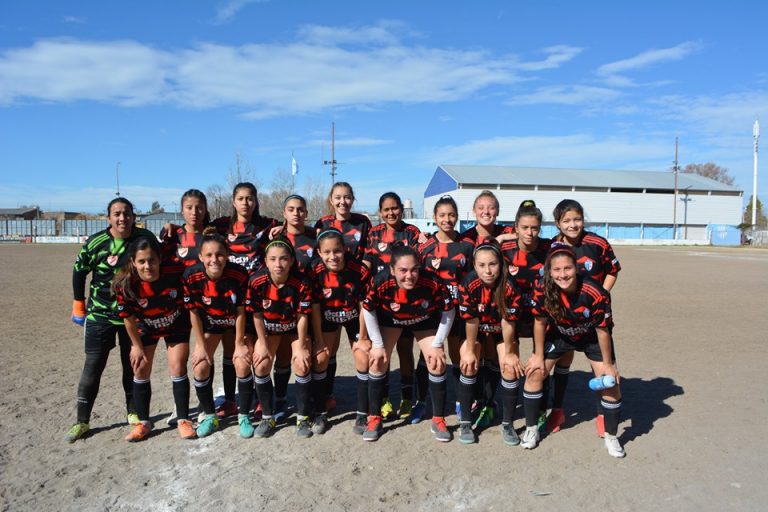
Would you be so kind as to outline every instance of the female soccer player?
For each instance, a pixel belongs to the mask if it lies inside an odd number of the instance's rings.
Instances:
[[[204,231],[199,251],[201,263],[187,268],[184,272],[183,278],[186,307],[190,310],[191,325],[196,341],[191,360],[194,377],[194,385],[204,415],[197,428],[197,437],[205,437],[213,433],[218,427],[219,422],[215,409],[212,384],[212,370],[213,358],[219,343],[227,330],[233,331],[235,340],[242,343],[245,336],[246,316],[244,306],[248,273],[243,267],[230,261],[226,241],[210,227]],[[241,400],[238,419],[241,435],[246,438],[253,434],[248,415],[250,403]],[[251,372],[245,368],[237,377],[239,390],[253,387]]]
[[[461,374],[458,392],[460,403],[459,441],[464,444],[475,443],[475,436],[471,426],[471,409],[478,371],[482,360],[491,360],[501,371],[497,378],[489,378],[484,390],[484,404],[491,404],[500,379],[502,384],[502,404],[503,408],[502,439],[507,445],[517,445],[520,441],[513,427],[514,413],[516,408],[519,382],[523,369],[519,359],[519,343],[516,335],[515,328],[520,302],[520,292],[511,277],[507,275],[506,266],[500,248],[495,241],[490,240],[479,245],[474,250],[473,271],[464,277],[459,288],[459,308],[461,316],[466,322],[466,338],[461,347]]]
[[[142,441],[150,435],[153,425],[149,419],[151,392],[150,380],[155,352],[160,337],[166,341],[167,357],[177,415],[177,426],[180,436],[185,439],[196,438],[196,433],[188,418],[190,388],[187,373],[187,362],[189,354],[189,339],[191,327],[188,312],[184,307],[184,296],[181,278],[184,267],[178,264],[161,266],[161,247],[154,238],[137,238],[127,249],[129,260],[116,274],[113,283],[113,290],[117,298],[119,316],[123,319],[132,343],[130,359],[134,373],[133,382],[133,392],[139,421],[125,439],[131,442]]]
[[[296,262],[300,270],[305,270],[309,268],[312,262],[316,257],[316,231],[306,226],[305,222],[308,214],[306,201],[301,195],[293,194],[285,198],[283,203],[284,228],[282,233],[284,237],[288,239],[294,249],[296,258]]]
[[[332,394],[332,387],[326,383],[328,361],[335,358],[339,347],[341,331],[345,329],[353,353],[357,375],[357,411],[353,431],[361,435],[367,427],[368,399],[368,372],[370,345],[365,329],[365,325],[359,310],[370,275],[368,268],[356,261],[352,255],[345,251],[343,233],[332,228],[321,232],[317,239],[320,260],[312,268],[310,278],[315,287],[315,304],[313,308],[313,326],[320,326],[320,334],[315,335],[316,340],[322,338],[321,349],[314,348],[313,383],[315,387],[315,404],[318,414],[312,429],[317,433],[323,433],[327,427],[325,403],[328,396]]]
[[[429,372],[429,383],[433,412],[431,430],[436,440],[444,442],[450,441],[452,436],[445,423],[446,379],[445,355],[443,345],[450,331],[455,314],[454,304],[447,289],[438,281],[420,275],[420,259],[414,247],[397,244],[392,249],[389,265],[390,273],[377,273],[363,303],[366,326],[372,345],[370,353],[369,386],[370,415],[363,439],[367,441],[377,441],[382,431],[382,418],[380,414],[384,388],[384,382],[392,350],[406,327],[413,333],[425,358]]]
[[[85,361],[77,392],[77,421],[67,433],[66,440],[71,443],[85,435],[89,429],[91,414],[99,388],[100,380],[116,338],[119,344],[122,369],[122,381],[126,402],[128,422],[134,424],[139,421],[133,404],[133,373],[129,358],[131,343],[122,319],[118,316],[116,299],[110,288],[115,270],[121,267],[127,259],[125,248],[138,237],[155,237],[150,231],[135,227],[134,207],[126,198],[118,197],[109,202],[107,209],[109,227],[90,236],[78,254],[73,271],[73,300],[72,321],[84,327]],[[91,274],[90,291],[87,306],[85,300],[85,285],[88,274]]]
[[[181,226],[176,226],[168,223],[161,231],[159,237],[162,243],[163,255],[163,263],[179,263],[187,267],[199,263],[198,249],[202,236],[203,229],[210,224],[210,217],[207,204],[207,199],[204,193],[196,189],[189,189],[181,196],[181,210],[185,223]]]
[[[584,352],[588,359],[596,376],[610,375],[616,379],[616,386],[601,391],[601,402],[605,416],[605,446],[612,457],[624,457],[625,453],[616,436],[620,417],[621,395],[611,332],[612,320],[609,294],[601,285],[588,276],[578,272],[577,256],[571,247],[558,244],[553,246],[545,263],[543,280],[534,297],[534,353],[527,363],[525,371],[524,404],[526,427],[521,444],[526,449],[536,448],[539,440],[537,421],[543,379],[562,356],[571,351]]]
[[[338,182],[333,184],[327,199],[331,210],[330,214],[320,218],[314,226],[318,234],[323,231],[331,228],[339,230],[344,235],[344,245],[357,262],[362,260],[364,254],[369,233],[372,227],[369,219],[365,216],[351,211],[355,198],[353,190],[350,184],[346,182]]]
[[[506,226],[496,223],[500,208],[498,200],[494,193],[488,190],[483,190],[475,199],[473,206],[473,210],[477,222],[475,226],[465,231],[462,236],[461,240],[469,242],[474,246],[476,246],[490,238],[495,238],[497,242],[502,243],[515,238],[515,228],[511,226]]]
[[[379,214],[382,222],[371,229],[368,238],[363,263],[375,274],[385,271],[390,262],[392,243],[397,242],[415,248],[421,243],[425,242],[426,238],[420,239],[421,233],[417,227],[402,221],[403,207],[401,198],[395,192],[386,192],[379,198]],[[414,362],[413,353],[413,337],[408,331],[404,331],[403,336],[397,345],[397,351],[400,363],[401,383],[401,401],[397,415],[403,418],[408,418],[412,411]],[[386,418],[394,415],[394,409],[388,397],[388,379],[386,381],[382,415]]]
[[[436,202],[433,209],[433,217],[438,229],[426,242],[419,246],[419,251],[423,268],[428,275],[433,275],[440,279],[450,292],[453,299],[458,303],[458,287],[464,275],[471,270],[473,247],[471,243],[459,240],[461,235],[455,230],[458,219],[458,208],[454,199],[449,195],[444,195]],[[428,374],[424,360],[421,356],[416,370],[418,399],[408,420],[412,423],[419,423],[425,412],[425,401],[428,384]],[[447,339],[449,355],[453,364],[453,374],[458,384],[460,373],[459,363],[460,357],[459,350],[464,337],[464,321],[459,316],[454,320],[451,332]]]
[[[615,284],[621,267],[609,242],[599,235],[584,230],[584,209],[576,200],[566,199],[557,204],[552,214],[560,233],[554,240],[572,247],[576,257],[579,271],[585,273],[601,284],[606,291],[610,292]],[[554,433],[559,431],[565,417],[562,404],[567,386],[569,371],[573,358],[572,352],[563,356],[555,368],[554,377],[554,390],[553,407],[547,422],[547,429]],[[598,436],[603,437],[605,430],[603,413],[599,408],[596,423]]]
[[[312,306],[311,287],[296,267],[293,246],[283,238],[275,238],[265,248],[265,266],[250,277],[248,285],[248,311],[252,313],[257,335],[256,344],[252,354],[252,361],[255,368],[257,394],[262,407],[262,419],[256,429],[255,436],[262,438],[271,435],[277,426],[273,414],[273,386],[270,374],[272,363],[281,344],[290,344],[296,385],[297,405],[297,436],[304,438],[311,437],[313,432],[309,420],[309,400],[311,377],[311,346],[308,334],[309,316]],[[247,351],[241,343],[235,353],[242,355]],[[244,398],[241,393],[241,405]]]

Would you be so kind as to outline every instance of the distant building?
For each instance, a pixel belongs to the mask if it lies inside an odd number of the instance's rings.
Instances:
[[[38,219],[41,213],[38,207],[27,207],[23,208],[0,208],[0,219],[5,220],[33,220]]]

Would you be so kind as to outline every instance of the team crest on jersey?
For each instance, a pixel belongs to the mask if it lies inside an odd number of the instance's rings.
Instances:
[[[586,308],[585,308],[583,312],[582,313],[585,318],[589,318],[590,314],[590,310]]]
[[[519,267],[515,266],[511,266],[510,265],[509,270],[510,275],[515,276],[517,275],[519,271]]]
[[[330,298],[332,294],[332,289],[330,288],[323,288],[323,296],[326,298]]]
[[[485,304],[478,304],[478,312],[483,313],[485,309]]]
[[[204,296],[202,298],[202,302],[206,305],[210,305],[211,303],[212,302],[210,297]]]
[[[440,265],[442,258],[434,258],[431,260],[431,264],[434,269],[438,269],[440,266]]]
[[[400,304],[396,302],[394,302],[390,304],[390,307],[393,312],[395,312],[399,311],[400,308]]]
[[[355,240],[355,241],[359,242],[361,239],[361,233],[359,232],[355,232],[353,236]]]
[[[383,242],[379,242],[381,243],[378,243],[378,248],[380,252],[382,252],[386,251],[388,244]]]
[[[137,302],[140,307],[145,308],[146,308],[148,304],[148,300],[145,298],[139,298]]]
[[[593,267],[594,262],[590,259],[588,259],[584,262],[584,266],[587,271],[591,271]]]
[[[116,255],[109,255],[107,259],[107,263],[111,266],[115,266],[117,264],[118,260],[118,256]]]
[[[429,306],[429,301],[426,300],[421,303],[421,307],[424,309],[427,309]]]
[[[181,258],[185,258],[188,254],[188,248],[183,247],[179,247],[177,251],[177,255]]]
[[[544,274],[544,269],[543,267],[539,269],[539,276],[543,276]]]
[[[237,235],[233,234],[228,234],[228,237],[227,237],[230,242],[234,242],[237,238]]]
[[[232,294],[230,297],[232,303],[235,304],[237,303],[237,296],[236,294]]]
[[[262,301],[262,305],[263,309],[269,309],[272,303],[273,302],[269,299],[265,299]]]
[[[310,258],[312,258],[313,254],[313,250],[314,249],[310,248],[305,252],[307,252],[307,256]]]
[[[459,261],[459,265],[460,267],[464,267],[466,263],[466,258],[463,256],[462,256]]]
[[[177,296],[177,290],[173,289],[174,290],[171,290],[169,294],[171,298],[175,299]]]

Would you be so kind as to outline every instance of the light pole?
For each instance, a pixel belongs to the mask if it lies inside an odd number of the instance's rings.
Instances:
[[[683,189],[684,197],[679,199],[684,202],[684,239],[687,240],[687,234],[688,236],[687,227],[688,229],[687,222],[687,217],[688,203],[694,199],[689,198],[689,190],[692,185],[689,185]]]
[[[757,186],[758,164],[758,152],[759,130],[759,123],[757,119],[753,126],[754,147],[753,160],[753,186],[752,209],[752,216],[751,221],[753,234],[756,229],[757,197]]]

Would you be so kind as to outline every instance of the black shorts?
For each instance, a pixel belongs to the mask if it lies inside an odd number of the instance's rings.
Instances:
[[[393,316],[379,313],[378,316],[379,325],[382,327],[395,328],[403,329],[403,335],[407,332],[412,333],[419,331],[431,330],[436,331],[441,322],[442,312],[436,311],[424,319],[414,323],[403,323],[403,321],[397,321]]]
[[[603,362],[602,353],[596,336],[579,342],[574,342],[568,338],[562,336],[557,332],[550,331],[546,337],[544,345],[545,359],[558,359],[568,352],[573,351],[583,352],[590,361]],[[611,358],[614,363],[616,359],[614,348],[613,340],[611,340]]]
[[[116,338],[121,345],[131,346],[131,340],[123,324],[114,324],[106,320],[96,320],[86,319],[84,327],[84,341],[85,353],[101,353],[110,351],[116,345]]]
[[[518,337],[528,338],[532,338],[533,334],[534,316],[530,310],[523,309],[520,314],[516,323],[516,329]]]
[[[344,323],[337,323],[331,322],[323,318],[322,321],[322,333],[334,333],[341,327],[344,329],[349,340],[350,345],[359,339],[360,323],[360,318],[354,318]]]
[[[266,322],[264,322],[266,333],[269,335],[289,335],[294,337],[294,338],[298,336],[298,333],[295,322],[290,324],[285,324]]]
[[[158,343],[161,338],[165,341],[166,345],[174,345],[178,343],[189,343],[190,339],[190,331],[185,332],[178,332],[167,335],[156,335],[148,334],[142,335],[141,340],[143,346],[150,346],[158,344]]]
[[[229,329],[235,329],[235,319],[233,318],[229,319],[213,318],[205,312],[201,310],[197,310],[198,315],[202,321],[204,334],[213,334],[217,335],[222,334]]]
[[[463,341],[466,337],[466,322],[457,312],[454,318],[449,337],[455,337]]]
[[[478,341],[482,346],[488,341],[493,341],[497,345],[504,342],[502,332],[486,332],[480,331],[478,334]]]

